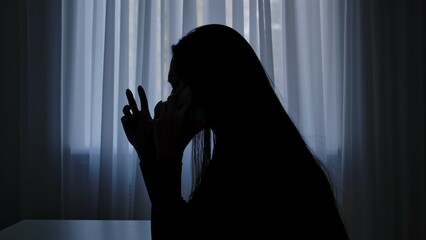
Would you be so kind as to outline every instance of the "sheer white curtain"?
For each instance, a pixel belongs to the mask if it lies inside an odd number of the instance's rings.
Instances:
[[[407,62],[421,59],[416,51],[407,47],[395,50],[399,40],[407,45],[413,39],[421,43],[421,30],[404,35],[408,23],[403,21],[408,15],[419,16],[418,12],[410,12],[395,3],[383,11],[378,0],[367,1],[257,0],[160,0],[91,0],[61,1],[47,0],[49,8],[45,9],[33,2],[28,1],[28,39],[27,80],[21,85],[20,146],[20,209],[22,218],[46,217],[104,219],[150,219],[150,205],[134,151],[125,137],[120,123],[121,109],[126,102],[125,88],[135,89],[141,83],[147,91],[151,110],[157,101],[166,97],[170,90],[166,80],[170,58],[170,45],[177,42],[182,35],[194,27],[208,23],[221,23],[234,27],[251,43],[261,59],[285,107],[311,148],[328,167],[349,233],[355,239],[424,239],[426,208],[424,146],[424,84],[418,76],[422,76],[421,66]],[[191,183],[189,155],[190,145],[184,155],[183,194],[188,197]],[[394,21],[395,28],[388,28],[383,16]],[[49,31],[37,27],[48,25]]]
[[[273,79],[271,1],[142,1],[132,0],[82,1],[64,1],[62,7],[62,124],[63,141],[62,146],[62,208],[64,217],[135,218],[149,219],[149,201],[134,151],[126,139],[120,121],[122,106],[127,103],[124,95],[126,87],[135,90],[137,85],[142,84],[147,92],[151,110],[158,101],[168,96],[170,88],[166,80],[170,61],[170,46],[178,41],[182,35],[197,26],[209,23],[221,23],[234,27],[252,43]],[[189,197],[191,184],[190,145],[186,150],[184,158],[183,193],[185,197]]]
[[[249,41],[262,61],[285,107],[312,149],[329,168],[339,199],[341,203],[343,167],[342,142],[343,130],[345,50],[346,4],[342,1],[260,1],[256,0],[172,1],[113,0],[103,1],[64,1],[62,15],[62,55],[63,163],[63,217],[136,218],[149,218],[149,202],[134,152],[125,138],[120,124],[121,108],[126,102],[124,92],[126,88],[135,89],[139,83],[147,90],[151,111],[156,102],[166,97],[170,90],[166,80],[170,58],[170,45],[177,42],[182,35],[196,26],[209,23],[220,23],[234,27]],[[185,196],[189,195],[191,181],[190,177],[189,146],[184,157],[183,191]]]

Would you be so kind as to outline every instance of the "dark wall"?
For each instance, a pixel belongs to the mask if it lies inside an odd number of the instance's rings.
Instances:
[[[61,72],[61,1],[53,0],[14,0],[12,1],[1,1],[0,6],[1,27],[0,60],[1,67],[0,98],[0,229],[26,218],[37,218],[46,219],[59,218],[61,210],[60,205],[61,196],[60,177],[60,125],[60,102]]]
[[[0,6],[1,41],[0,44],[0,103],[0,229],[1,229],[20,220],[19,199],[19,161],[20,149],[19,145],[20,121],[20,81],[25,75],[23,60],[25,55],[25,14],[24,16],[25,2],[22,0],[14,1],[1,1]]]

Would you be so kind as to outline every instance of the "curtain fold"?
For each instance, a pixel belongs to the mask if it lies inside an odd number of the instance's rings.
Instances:
[[[424,85],[424,70],[422,66],[423,33],[424,24],[421,13],[422,5],[420,1],[401,2],[397,1],[385,1],[372,0],[356,4],[349,2],[347,9],[348,20],[358,19],[358,22],[352,21],[353,27],[346,35],[349,40],[345,59],[351,64],[345,64],[345,103],[344,140],[345,146],[343,154],[344,197],[345,207],[352,236],[357,239],[424,239],[426,222],[425,202],[426,198],[425,172]]]
[[[31,218],[35,216],[43,216],[47,218],[55,218],[60,216],[61,202],[61,170],[63,166],[61,162],[61,109],[60,105],[61,89],[60,81],[61,77],[61,2],[46,0],[43,5],[30,1],[25,4],[26,24],[26,53],[24,66],[25,76],[20,84],[20,90],[17,94],[20,98],[20,114],[19,123],[20,127],[19,136],[19,155],[11,161],[19,161],[19,180],[20,218]],[[8,196],[2,191],[0,199]],[[9,81],[19,81],[14,78]]]

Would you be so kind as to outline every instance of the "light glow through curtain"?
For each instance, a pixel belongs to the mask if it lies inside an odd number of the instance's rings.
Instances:
[[[343,104],[344,37],[345,3],[340,1],[267,1],[247,0],[227,1],[223,0],[207,1],[162,1],[112,0],[102,1],[91,0],[87,1],[64,1],[62,14],[63,88],[62,104],[63,114],[63,178],[65,184],[63,190],[63,217],[138,218],[149,219],[149,201],[137,163],[137,156],[126,139],[120,123],[121,108],[126,102],[124,94],[126,87],[135,90],[137,85],[142,84],[147,91],[151,112],[156,102],[169,96],[170,88],[166,80],[170,61],[170,45],[177,42],[182,35],[197,26],[209,23],[219,23],[231,26],[241,33],[250,43],[257,53],[269,75],[285,107],[313,151],[329,167],[339,201],[341,197],[342,169],[342,126]],[[190,146],[185,150],[182,183],[183,195],[188,197],[190,193]]]
[[[62,8],[62,91],[63,174],[62,178],[64,182],[62,207],[64,217],[136,218],[149,219],[149,201],[134,151],[128,142],[121,127],[121,108],[127,103],[124,94],[126,87],[135,90],[137,85],[142,84],[147,91],[151,112],[158,101],[167,97],[171,89],[166,80],[170,61],[170,46],[187,32],[197,26],[209,23],[220,23],[234,27],[250,41],[267,69],[272,80],[274,79],[272,42],[272,24],[271,1],[162,1],[112,0],[102,1],[64,1]],[[190,145],[184,153],[183,177],[182,181],[183,195],[188,199],[191,184]],[[275,14],[276,27],[280,28],[281,22],[280,11]],[[280,7],[279,0],[272,3]]]

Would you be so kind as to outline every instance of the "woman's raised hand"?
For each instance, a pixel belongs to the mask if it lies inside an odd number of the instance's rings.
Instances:
[[[127,137],[129,141],[133,146],[139,154],[146,152],[150,152],[151,153],[155,151],[155,145],[153,131],[153,120],[150,113],[148,106],[148,101],[144,90],[142,86],[138,86],[138,93],[139,95],[141,108],[139,110],[137,105],[132,92],[128,88],[126,91],[126,96],[128,100],[128,105],[123,106],[123,111],[124,115],[121,119],[124,130]]]
[[[188,110],[191,104],[192,99],[190,96],[184,103],[180,103],[177,98],[180,94],[176,93],[169,96],[166,102],[161,101],[156,105],[154,110],[155,114],[154,119],[154,136],[157,152],[157,158],[167,158],[181,155],[193,136],[190,132],[185,122]]]

